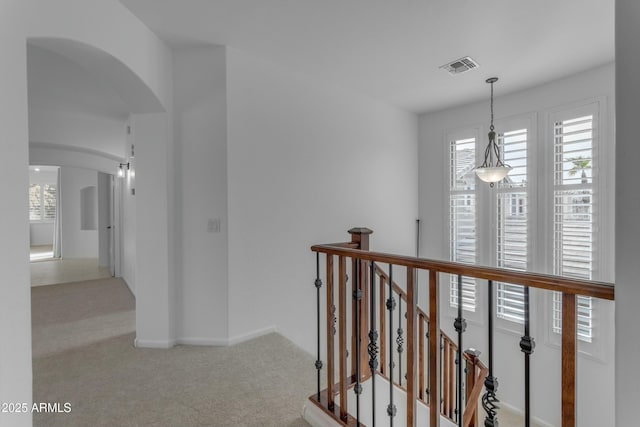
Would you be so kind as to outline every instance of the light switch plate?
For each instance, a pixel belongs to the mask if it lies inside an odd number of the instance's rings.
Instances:
[[[219,218],[215,218],[217,219],[208,219],[207,227],[207,231],[210,233],[219,233],[220,231],[220,222],[221,222]]]

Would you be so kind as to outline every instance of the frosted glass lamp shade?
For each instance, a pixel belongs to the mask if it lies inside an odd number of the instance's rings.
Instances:
[[[485,182],[490,183],[494,183],[500,181],[506,177],[512,168],[508,166],[500,166],[496,167],[485,167],[477,168],[475,171],[478,178]]]

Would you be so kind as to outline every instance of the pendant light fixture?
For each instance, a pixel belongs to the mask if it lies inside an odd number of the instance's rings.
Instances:
[[[475,169],[476,174],[482,181],[490,183],[490,186],[493,187],[495,183],[500,181],[506,177],[512,168],[508,165],[504,164],[500,157],[500,150],[495,140],[496,134],[495,135],[493,120],[494,120],[493,103],[493,85],[498,79],[497,77],[493,77],[486,80],[486,83],[491,84],[491,119],[490,130],[488,134],[489,142],[485,150],[483,165]]]

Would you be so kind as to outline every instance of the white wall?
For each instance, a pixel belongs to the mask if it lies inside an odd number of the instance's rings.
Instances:
[[[315,352],[315,257],[309,249],[312,244],[349,240],[348,229],[357,226],[366,226],[376,231],[372,236],[372,249],[408,254],[414,254],[414,236],[417,202],[416,116],[339,89],[327,87],[235,50],[227,49],[228,110],[229,308],[229,334],[232,341],[273,326],[308,352]]]
[[[82,113],[75,113],[38,108],[30,108],[29,113],[29,133],[30,141],[43,143],[56,144],[72,147],[79,147],[85,150],[93,150],[101,153],[105,153],[113,157],[123,158],[125,156],[124,149],[124,142],[126,121],[104,116],[98,116]]]
[[[3,167],[4,174],[12,179],[4,179],[0,184],[0,198],[5,206],[0,223],[0,270],[2,274],[2,285],[0,289],[0,311],[2,318],[0,322],[0,391],[0,402],[25,402],[29,404],[32,400],[32,391],[30,307],[29,241],[28,200],[28,144],[26,45],[26,25],[25,2],[21,0],[7,0],[2,3],[0,17],[0,50],[3,64],[0,68],[0,121],[0,158],[7,159]],[[0,415],[0,427],[31,427],[31,414],[8,413]]]
[[[38,172],[30,169],[29,172],[29,179],[30,183],[47,184],[57,184],[57,172],[55,171],[42,170]]]
[[[118,2],[108,2],[97,0],[62,0],[55,3],[41,0],[25,0],[27,37],[33,42],[40,43],[42,38],[56,38],[81,43],[102,51],[103,55],[97,55],[88,48],[83,52],[61,48],[69,59],[77,61],[109,83],[123,100],[134,107],[136,112],[144,112],[153,103],[158,112],[171,103],[171,73],[169,65],[170,59],[170,52],[160,39],[143,24],[127,9]],[[109,56],[117,58],[120,63],[115,63],[109,60]],[[114,26],[117,26],[119,37],[114,37]],[[53,50],[57,51],[60,46],[56,44]],[[127,69],[133,72],[128,74]]]
[[[41,245],[53,245],[53,236],[54,224],[53,222],[37,223],[32,222],[30,225],[30,245],[34,246]]]
[[[31,142],[29,145],[30,164],[61,166],[79,167],[98,171],[109,174],[117,173],[117,168],[122,159],[117,157],[113,157],[93,150],[63,145],[44,143]]]
[[[136,198],[131,189],[135,190],[135,174],[130,173],[131,170],[135,172],[136,168],[135,158],[130,157],[131,151],[131,145],[135,143],[133,133],[126,134],[126,152],[129,154],[123,162],[130,163],[131,169],[124,172],[124,176],[120,177],[116,175],[115,182],[117,192],[120,196],[121,203],[118,207],[120,216],[119,229],[117,227],[116,231],[121,243],[117,248],[117,256],[120,262],[120,274],[134,295],[136,294],[136,202]],[[131,126],[130,117],[126,125]]]
[[[177,145],[177,202],[179,249],[176,253],[179,260],[180,289],[178,311],[179,320],[178,335],[180,342],[199,344],[224,344],[228,337],[227,218],[227,122],[226,49],[222,47],[201,47],[188,49],[179,49],[174,52],[175,134]],[[214,228],[209,229],[209,221]]]
[[[131,116],[132,133],[136,148],[135,177],[136,218],[135,227],[135,277],[137,346],[150,347],[171,347],[175,342],[175,296],[174,259],[170,253],[170,248],[173,244],[170,216],[170,211],[173,207],[169,197],[169,181],[173,179],[170,170],[170,153],[167,139],[169,134],[169,118],[167,113],[156,113],[152,114],[135,114]]]
[[[444,192],[447,188],[448,170],[445,135],[452,130],[486,125],[489,108],[488,101],[420,116],[419,123],[420,145],[419,149],[420,169],[420,216],[422,221],[421,256],[440,259],[448,259],[447,203]],[[601,143],[611,151],[614,146],[613,118],[614,84],[614,68],[612,64],[518,93],[495,97],[496,120],[519,115],[530,115],[537,119],[537,142],[542,143],[545,130],[545,111],[596,97],[606,97]],[[583,426],[609,425],[614,416],[613,310],[613,303],[602,302],[601,332],[602,350],[601,361],[580,355],[578,365],[578,425]],[[533,294],[532,299],[532,332],[537,344],[532,360],[532,415],[557,426],[560,420],[560,350],[546,338],[544,294]],[[496,375],[500,383],[498,397],[505,403],[519,408],[523,408],[523,358],[518,345],[521,333],[516,326],[516,332],[508,332],[504,329],[497,329],[495,344]],[[464,347],[476,347],[486,356],[486,312],[483,306],[477,317],[479,322],[469,322]],[[605,257],[605,272],[600,279],[612,281],[613,249]],[[443,329],[453,336],[453,312],[446,312],[441,321]],[[608,189],[613,183],[600,195],[605,206],[614,202]],[[447,307],[448,286],[443,279],[442,306]],[[612,223],[608,221],[600,232],[610,236],[613,232]],[[478,292],[485,301],[485,287],[481,286]],[[479,134],[483,141],[486,137],[484,131]],[[536,249],[545,251],[540,243]],[[495,91],[499,95],[499,85]]]
[[[616,263],[615,267],[616,285],[616,363],[615,382],[616,414],[615,425],[619,427],[637,425],[637,409],[640,398],[640,371],[637,367],[637,356],[640,352],[640,341],[638,337],[640,290],[638,279],[640,275],[640,228],[637,221],[640,216],[640,201],[637,175],[637,166],[640,162],[640,144],[638,144],[638,119],[640,115],[640,82],[635,71],[640,67],[640,49],[638,43],[640,39],[640,3],[635,0],[616,0],[616,126],[616,219]]]
[[[0,288],[0,311],[4,319],[0,324],[0,338],[5,345],[0,346],[0,402],[31,402],[32,394],[30,317],[30,298],[28,252],[29,227],[27,214],[28,158],[28,127],[26,49],[28,38],[56,38],[64,44],[85,43],[79,50],[76,44],[72,50],[80,57],[91,56],[91,47],[101,50],[100,59],[92,63],[95,69],[111,69],[110,81],[122,84],[120,91],[133,101],[136,96],[140,97],[137,107],[141,110],[153,104],[156,112],[171,104],[171,53],[152,32],[118,2],[91,0],[63,0],[52,2],[37,0],[7,0],[2,2],[0,17],[0,43],[3,65],[0,69],[0,121],[3,131],[0,137],[0,158],[12,160],[5,165],[5,173],[13,178],[0,186],[0,196],[10,209],[6,209],[0,222],[0,269],[3,273],[3,284]],[[32,425],[31,414],[9,415],[3,414],[0,418],[0,426],[19,427]],[[152,257],[156,249],[145,242]],[[146,95],[135,89],[136,85],[145,88]],[[114,28],[117,28],[118,37],[114,37]]]
[[[81,210],[81,191],[88,187],[95,187],[97,192],[97,172],[88,169],[65,167],[61,167],[61,186],[60,190],[61,210],[61,234],[62,256],[66,258],[98,258],[98,234],[97,229],[90,230],[82,229]],[[95,204],[93,213],[97,213],[97,198],[91,203]]]

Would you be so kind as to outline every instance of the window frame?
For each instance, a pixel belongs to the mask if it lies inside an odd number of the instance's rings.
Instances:
[[[527,129],[527,141],[526,145],[527,153],[526,167],[527,179],[526,191],[528,203],[527,222],[527,271],[535,270],[537,259],[534,249],[538,240],[538,236],[541,232],[532,228],[532,224],[537,224],[538,201],[537,197],[538,187],[538,180],[532,178],[539,176],[533,172],[538,170],[538,154],[536,148],[536,143],[538,136],[538,115],[534,113],[525,113],[494,120],[497,132],[502,134],[522,129]],[[497,184],[493,189],[486,185],[484,199],[488,205],[482,208],[490,217],[486,219],[491,226],[486,238],[486,243],[482,250],[490,254],[490,258],[486,261],[489,265],[497,266],[498,214],[497,201],[499,193],[509,193],[508,189],[501,189]],[[493,291],[494,314],[493,319],[496,329],[517,336],[522,336],[525,323],[499,317],[498,296],[499,283],[494,282]],[[530,292],[530,310],[532,314],[536,309],[535,292]]]
[[[553,225],[554,221],[554,191],[556,187],[554,178],[555,168],[554,164],[555,146],[555,123],[592,114],[592,149],[593,157],[592,168],[593,194],[595,199],[594,208],[596,212],[593,221],[594,235],[593,239],[594,243],[591,280],[604,281],[611,279],[613,259],[613,239],[605,236],[613,236],[610,226],[612,213],[612,196],[606,191],[608,182],[613,179],[614,174],[612,153],[614,149],[612,143],[607,144],[606,138],[610,137],[605,125],[608,112],[606,97],[596,97],[546,110],[544,148],[543,153],[548,169],[546,186],[548,195],[542,206],[546,215],[547,229],[545,246],[554,249]],[[577,337],[578,353],[597,362],[606,363],[607,357],[608,338],[599,333],[600,330],[609,330],[613,320],[612,306],[593,297],[592,302],[592,338],[590,343]],[[561,348],[561,332],[554,331],[554,303],[553,292],[546,292],[542,295],[544,311],[544,324],[539,324],[544,334],[545,344],[553,348]],[[549,250],[545,255],[546,271],[553,273],[554,267],[554,250]]]
[[[443,231],[445,242],[450,241],[451,220],[450,213],[451,180],[450,169],[450,145],[452,141],[462,140],[471,138],[475,138],[475,155],[476,167],[481,154],[478,151],[483,128],[479,125],[466,127],[450,130],[445,133],[444,146],[445,163],[447,166],[444,171],[446,187],[444,193],[445,203],[443,203],[444,215],[446,219],[446,226]],[[485,321],[484,308],[486,304],[486,292],[480,292],[476,283],[475,292],[475,311],[463,310],[463,317],[469,322],[479,325],[484,325]],[[442,279],[442,283],[447,283],[447,291],[441,293],[441,306],[446,307],[445,311],[448,316],[452,318],[457,318],[457,303],[454,307],[451,303],[451,280],[457,280],[456,276],[445,274]],[[478,247],[479,237],[477,224],[480,222],[478,216],[481,211],[478,204],[480,202],[477,190],[481,182],[475,177],[474,193],[476,200],[476,264],[482,263],[479,258],[481,252]],[[447,245],[447,259],[449,259],[451,249],[450,245]]]
[[[597,184],[598,204],[602,206],[598,211],[597,240],[598,272],[594,272],[593,280],[611,281],[615,258],[613,240],[613,212],[614,195],[607,191],[614,178],[614,136],[608,123],[613,123],[612,102],[609,96],[587,98],[574,102],[548,107],[542,107],[528,113],[519,114],[495,120],[496,128],[500,132],[509,130],[509,122],[529,120],[528,157],[529,183],[530,206],[529,212],[530,234],[528,243],[531,249],[529,272],[553,273],[553,260],[548,249],[553,247],[553,140],[553,119],[556,114],[597,104],[597,111],[598,143],[598,167],[600,171]],[[449,257],[449,187],[450,183],[449,148],[450,140],[476,136],[476,163],[481,164],[489,126],[478,122],[443,132],[443,161],[446,166],[443,171],[443,213],[446,223],[443,232],[445,257]],[[608,334],[598,334],[597,330],[607,331],[612,329],[614,314],[613,305],[608,301],[593,300],[594,342],[590,344],[578,339],[578,352],[580,356],[603,363],[612,357],[611,351],[612,339]],[[487,244],[494,245],[495,238],[496,204],[488,199],[490,190],[488,185],[476,182],[477,211],[477,224],[490,224],[490,227],[478,226],[477,264],[482,265],[496,265],[496,256]],[[552,333],[552,292],[534,289],[530,293],[530,309],[533,314],[531,324],[533,335],[541,345],[560,349],[560,334]],[[483,325],[486,321],[486,282],[481,281],[476,291],[476,312],[463,311],[468,322]],[[521,324],[498,318],[497,309],[493,319],[496,331],[520,337],[523,331]],[[457,309],[451,308],[449,302],[449,293],[442,290],[441,302],[445,308],[443,314],[452,318],[457,317]],[[496,285],[492,297],[496,301]],[[545,200],[547,194],[551,199]]]

